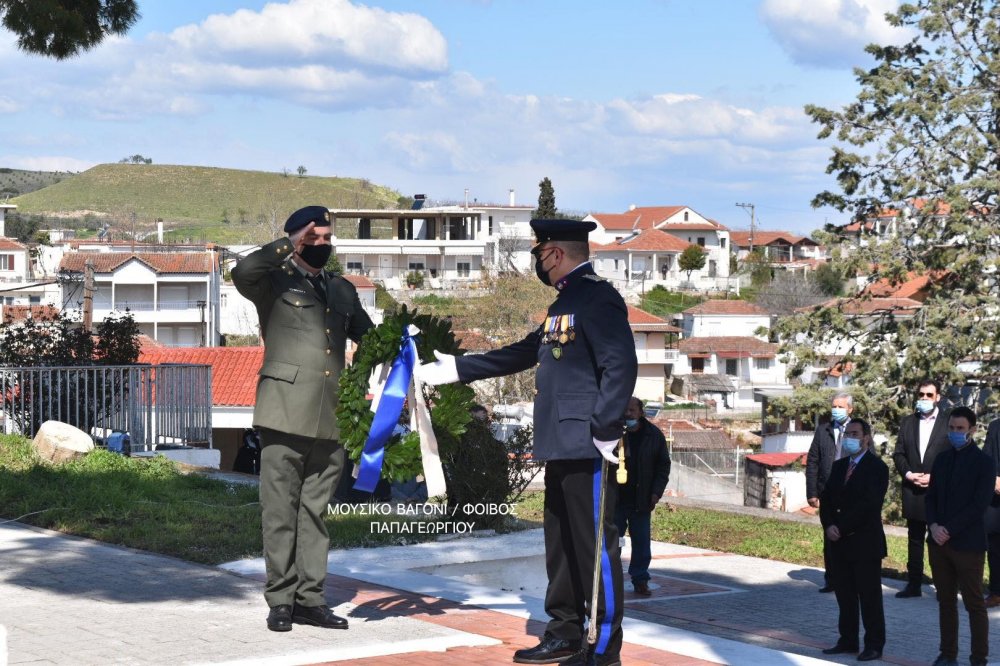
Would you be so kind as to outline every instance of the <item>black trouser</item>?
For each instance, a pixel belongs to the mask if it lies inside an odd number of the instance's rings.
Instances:
[[[988,543],[987,560],[989,568],[989,583],[988,587],[990,595],[1000,595],[1000,533],[988,534]]]
[[[329,537],[323,518],[344,463],[345,453],[339,442],[302,437],[261,428],[260,433],[262,442],[260,488],[264,555],[267,575],[265,598],[270,607],[295,604],[311,607],[325,605],[323,587],[327,571]]]
[[[953,660],[957,658],[959,625],[957,606],[957,594],[961,592],[963,603],[968,614],[971,639],[970,661],[986,663],[989,650],[989,621],[982,590],[982,579],[985,555],[982,551],[960,551],[953,548],[946,542],[944,546],[929,543],[929,559],[939,607],[940,654]]]
[[[544,528],[548,582],[545,600],[546,613],[551,617],[546,629],[546,634],[583,645],[585,619],[591,604],[594,572],[598,496],[601,482],[606,484],[603,545],[601,543],[601,571],[597,609],[598,637],[594,649],[595,653],[611,656],[618,656],[621,648],[624,586],[617,529],[614,522],[617,494],[614,473],[610,471],[602,480],[600,459],[548,461],[545,465]]]
[[[831,558],[834,566],[832,578],[839,609],[838,627],[840,636],[838,644],[853,647],[858,646],[859,614],[865,630],[863,648],[882,651],[886,640],[886,634],[881,582],[881,558],[869,558],[856,561],[848,561],[842,556],[835,555]]]
[[[924,572],[924,551],[927,535],[927,523],[923,521],[907,519],[908,536],[907,541],[907,573],[908,583],[912,585],[922,585]]]

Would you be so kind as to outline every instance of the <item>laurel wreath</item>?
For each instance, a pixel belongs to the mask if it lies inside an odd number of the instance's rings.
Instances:
[[[351,460],[357,463],[360,459],[374,416],[367,396],[371,375],[379,364],[391,363],[399,353],[403,332],[411,323],[422,331],[415,339],[420,362],[434,361],[434,350],[453,355],[464,354],[452,333],[450,320],[420,314],[403,306],[396,311],[386,314],[382,323],[364,334],[351,365],[342,372],[340,379],[340,401],[336,413],[340,430],[341,442]],[[470,409],[475,402],[473,389],[459,383],[432,387],[423,387],[441,458],[446,459],[454,452],[471,419]],[[386,446],[381,476],[391,482],[405,481],[423,473],[418,432],[411,432],[403,436],[392,436]]]

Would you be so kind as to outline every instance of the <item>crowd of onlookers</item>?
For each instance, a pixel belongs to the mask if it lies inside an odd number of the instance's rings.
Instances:
[[[941,385],[931,378],[918,383],[914,412],[900,421],[891,458],[901,482],[902,510],[908,530],[907,585],[894,596],[904,599],[922,596],[925,542],[939,609],[940,646],[934,666],[958,664],[958,592],[968,613],[971,637],[970,665],[988,664],[988,608],[1000,605],[1000,418],[990,423],[982,450],[973,440],[977,427],[976,412],[962,405],[949,410],[940,407]],[[869,422],[852,416],[854,400],[848,393],[834,395],[829,420],[817,429],[807,457],[806,474],[808,503],[818,509],[824,531],[825,582],[820,592],[835,592],[839,608],[839,640],[825,654],[857,653],[859,662],[881,659],[886,639],[881,582],[881,560],[888,554],[881,513],[889,482],[889,468],[875,450]],[[990,562],[989,592],[982,593],[985,562]],[[859,621],[864,627],[863,642],[859,642]]]

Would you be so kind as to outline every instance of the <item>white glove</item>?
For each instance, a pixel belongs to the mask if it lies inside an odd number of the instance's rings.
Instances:
[[[455,357],[435,350],[436,362],[428,363],[418,366],[416,373],[417,379],[425,384],[434,385],[453,383],[459,381]]]
[[[595,446],[601,454],[609,463],[616,464],[618,463],[618,457],[616,451],[620,440],[607,441],[599,440],[593,437],[593,442]]]

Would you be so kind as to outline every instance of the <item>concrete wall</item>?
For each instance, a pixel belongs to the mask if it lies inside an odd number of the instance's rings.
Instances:
[[[671,468],[670,478],[667,487],[667,494],[675,496],[739,505],[744,504],[743,488],[732,481],[718,478],[711,475],[675,464]]]

